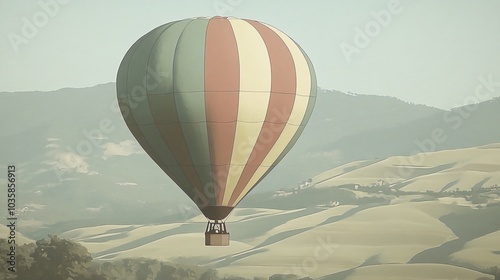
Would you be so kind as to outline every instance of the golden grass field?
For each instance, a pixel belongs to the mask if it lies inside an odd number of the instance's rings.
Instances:
[[[471,148],[422,153],[411,156],[396,156],[372,163],[361,161],[351,163],[332,169],[312,178],[318,187],[325,187],[349,184],[371,185],[379,183],[379,180],[383,180],[387,183],[394,184],[399,183],[404,184],[401,191],[440,191],[451,183],[450,190],[469,190],[478,183],[488,186],[500,183],[500,144],[492,144],[484,146]]]
[[[286,274],[290,273],[313,277],[320,277],[356,268],[350,279],[365,279],[362,275],[375,272],[379,275],[394,275],[394,278],[369,278],[373,279],[405,279],[397,277],[398,273],[411,271],[412,275],[421,272],[416,264],[408,265],[407,270],[393,264],[405,265],[415,255],[425,250],[437,247],[458,237],[439,218],[461,207],[466,207],[434,201],[428,202],[409,202],[368,208],[342,218],[347,211],[356,209],[350,205],[321,209],[314,213],[286,221],[279,217],[286,211],[256,209],[261,215],[245,222],[240,221],[244,217],[236,215],[235,221],[228,220],[228,227],[238,232],[243,232],[248,225],[259,227],[270,219],[274,219],[268,230],[261,234],[243,238],[233,233],[230,247],[205,247],[203,233],[205,224],[197,221],[184,223],[164,225],[118,226],[106,226],[83,228],[66,232],[60,236],[83,243],[97,259],[106,260],[131,257],[144,257],[172,261],[186,261],[191,263],[216,267],[221,275],[237,275],[249,277],[259,276],[266,277],[278,273]],[[498,255],[493,256],[491,244],[499,243],[499,231],[470,242],[459,252],[451,256],[455,261],[481,265],[488,267],[498,264]],[[432,271],[410,279],[455,279],[448,277],[459,271],[467,271],[463,275],[481,275],[475,271],[448,265],[427,264],[426,271]],[[433,271],[446,278],[426,278]],[[379,265],[360,268],[369,260]],[[330,223],[326,222],[334,216],[341,219]],[[161,236],[151,239],[157,233],[166,233]],[[191,226],[189,230],[179,230],[184,226]],[[176,233],[169,234],[167,232],[178,229]],[[477,279],[475,278],[456,278],[460,279]]]
[[[318,189],[347,184],[369,185],[379,182],[381,173],[393,172],[401,166],[413,171],[391,179],[394,184],[405,183],[401,189],[402,194],[391,196],[351,189],[357,198],[380,196],[390,197],[390,202],[385,204],[345,205],[330,208],[315,206],[309,208],[289,210],[258,208],[235,209],[226,222],[231,235],[231,244],[227,247],[204,247],[204,234],[206,219],[199,215],[185,222],[160,225],[110,225],[75,229],[64,233],[60,236],[74,240],[86,246],[96,259],[105,260],[133,257],[143,257],[215,267],[221,275],[236,275],[252,278],[257,276],[268,277],[274,274],[294,274],[316,278],[335,279],[493,279],[492,275],[482,273],[492,266],[500,266],[500,227],[494,232],[490,226],[484,229],[478,227],[473,238],[460,240],[460,235],[467,237],[467,225],[479,217],[474,213],[488,213],[487,219],[493,218],[499,206],[476,205],[464,197],[444,196],[429,200],[420,200],[430,191],[438,192],[451,182],[455,182],[449,191],[459,190],[470,191],[473,186],[483,181],[483,187],[500,183],[500,144],[474,148],[421,154],[419,162],[411,164],[412,159],[407,157],[394,157],[374,163],[365,161],[355,162],[330,170],[311,179]],[[459,248],[441,257],[446,264],[414,262],[414,258],[455,242]],[[457,225],[445,223],[464,215],[465,229],[460,229]],[[488,193],[488,203],[499,201],[498,191]]]
[[[20,233],[17,228],[15,238],[17,244],[24,244],[34,242],[34,241],[26,237],[21,233]],[[10,230],[6,225],[0,224],[0,236],[3,238],[8,238],[10,234]]]
[[[387,264],[385,265],[379,265],[369,266],[357,269],[345,280],[359,280],[363,279],[378,280],[400,280],[404,279],[421,280],[455,280],[486,279],[495,279],[490,275],[481,273],[467,269],[454,266],[439,264]]]

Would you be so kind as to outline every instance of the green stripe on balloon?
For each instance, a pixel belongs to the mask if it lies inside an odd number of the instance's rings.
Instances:
[[[188,20],[179,21],[164,25],[166,28],[163,33],[158,36],[155,44],[148,58],[148,64],[150,73],[153,73],[153,82],[157,82],[157,85],[148,89],[148,94],[152,95],[161,94],[174,94],[174,88],[173,74],[174,68],[174,58],[178,40],[181,34],[184,30],[187,24],[189,24],[192,20],[188,19]]]
[[[185,28],[177,43],[175,54],[173,74],[174,78],[173,81],[175,89],[175,102],[179,117],[183,140],[178,136],[172,136],[179,139],[179,142],[184,144],[188,152],[181,155],[185,160],[191,162],[196,173],[197,180],[199,181],[199,191],[209,198],[209,204],[214,203],[214,197],[206,194],[207,183],[211,178],[211,173],[206,120],[205,113],[204,78],[204,71],[203,67],[205,58],[205,36],[208,24],[207,20],[192,20]]]
[[[179,168],[174,166],[176,162],[166,145],[164,139],[155,125],[155,121],[150,108],[148,91],[151,74],[151,68],[147,65],[151,54],[151,50],[156,43],[159,36],[176,23],[171,23],[157,28],[142,37],[135,45],[128,54],[129,59],[123,61],[125,69],[121,68],[118,75],[125,75],[125,89],[120,91],[124,93],[127,98],[124,100],[128,109],[133,109],[129,115],[125,116],[129,124],[139,123],[142,124],[133,127],[129,126],[134,135],[139,141],[141,145],[152,157],[159,166],[189,195],[193,195],[192,186],[189,182],[188,178],[182,173],[175,172]],[[131,69],[127,66],[131,64],[135,66]]]

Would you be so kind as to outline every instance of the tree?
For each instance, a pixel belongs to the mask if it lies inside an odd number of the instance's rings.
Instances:
[[[160,271],[158,272],[156,277],[155,280],[175,280],[174,274],[176,270],[177,269],[173,266],[165,264],[162,264],[161,267]]]
[[[89,269],[92,259],[90,254],[85,247],[77,243],[49,235],[48,238],[40,240],[36,242],[36,248],[31,255],[33,259],[33,263],[30,270],[29,279],[42,279],[63,280],[67,280],[68,278],[76,280],[83,279],[90,279],[92,276],[91,270]]]
[[[203,273],[200,277],[200,280],[219,280],[220,278],[218,276],[217,270],[213,269],[209,269]]]
[[[274,274],[268,279],[271,280],[299,280],[299,277],[297,275],[291,274]]]
[[[491,274],[495,276],[494,280],[495,279],[496,280],[500,280],[500,268],[496,266],[494,267],[489,268],[490,275]]]
[[[138,268],[136,272],[136,279],[153,279],[153,278],[156,274],[154,270],[154,267],[158,265],[158,261],[154,260],[145,260],[139,262]]]
[[[30,256],[35,249],[35,243],[30,243],[22,245],[18,244],[15,245],[15,272],[9,271],[10,247],[14,244],[9,244],[7,239],[0,238],[0,279],[27,279],[26,275],[29,271],[33,261],[33,258]]]
[[[1,238],[0,241],[0,279],[14,279],[18,278],[16,272],[12,272],[8,270],[10,265],[9,262],[9,254],[8,256],[10,245],[6,239]]]

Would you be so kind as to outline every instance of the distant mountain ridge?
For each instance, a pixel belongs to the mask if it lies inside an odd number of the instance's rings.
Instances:
[[[142,150],[128,130],[117,107],[115,84],[110,83],[88,88],[78,89],[68,88],[50,92],[1,93],[0,111],[5,121],[0,123],[0,142],[1,166],[14,163],[18,166],[21,206],[32,205],[24,214],[24,229],[35,230],[47,224],[84,219],[119,220],[125,217],[129,220],[149,219],[154,220],[177,211],[182,207],[194,205],[155,164]],[[411,104],[391,97],[346,94],[341,92],[319,89],[317,102],[309,123],[295,146],[277,167],[254,189],[255,193],[291,186],[337,166],[356,160],[375,160],[396,155],[409,155],[418,150],[415,140],[423,140],[431,136],[434,128],[442,127],[448,139],[435,145],[435,150],[476,146],[500,141],[500,131],[495,126],[495,121],[500,119],[500,99],[483,102],[466,118],[459,119],[459,111],[450,112],[422,105]],[[442,118],[446,115],[450,117],[448,121]],[[0,208],[6,202],[0,201]]]
[[[384,130],[402,126],[407,123],[432,117],[443,113],[446,111],[424,105],[411,104],[393,97],[389,97],[370,95],[347,94],[337,91],[320,89],[314,111],[308,124],[297,144],[289,153],[275,170],[280,170],[283,166],[287,165],[295,171],[289,174],[298,181],[302,178],[307,178],[337,165],[343,164],[359,158],[350,156],[361,147],[348,147],[353,149],[349,151],[336,147],[337,143],[343,143],[343,139],[349,139],[363,133],[370,131]],[[367,146],[368,138],[365,143],[358,141],[359,146]],[[314,162],[314,165],[301,165],[305,162]],[[394,155],[398,153],[388,152],[387,155]],[[361,159],[370,158],[370,153]],[[328,137],[324,137],[326,133],[329,133]]]
[[[500,97],[480,103],[474,110],[469,110],[465,107],[456,108],[450,111],[444,111],[405,123],[377,129],[370,129],[351,135],[347,136],[324,147],[322,149],[334,149],[351,153],[348,161],[382,158],[395,155],[409,155],[421,152],[429,152],[450,149],[464,148],[484,145],[500,141],[500,130],[497,123],[500,118]]]

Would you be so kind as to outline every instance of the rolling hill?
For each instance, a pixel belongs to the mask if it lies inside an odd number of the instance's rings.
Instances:
[[[500,167],[498,163],[500,144],[490,144],[483,146],[418,154],[411,157],[392,157],[379,161],[358,161],[335,168],[311,178],[310,182],[303,187],[281,190],[290,195],[282,196],[272,192],[255,195],[249,198],[247,205],[258,205],[262,208],[239,207],[228,217],[228,227],[232,238],[230,247],[212,248],[203,246],[204,217],[199,215],[184,222],[161,224],[112,225],[80,228],[63,232],[62,237],[73,239],[87,247],[96,259],[106,261],[135,257],[144,257],[216,268],[224,276],[235,275],[247,277],[269,277],[275,274],[292,274],[326,280],[349,279],[365,279],[373,274],[380,279],[495,279],[489,272],[500,263],[500,247],[496,245],[500,232],[500,224],[496,223],[500,209]],[[341,201],[340,205],[335,207],[323,204],[331,199]],[[379,179],[379,174],[397,174],[401,176]],[[402,166],[406,172],[394,172]]]
[[[232,239],[230,247],[204,247],[203,236],[204,224],[202,216],[184,223],[161,225],[122,225],[81,228],[62,233],[62,237],[73,239],[86,246],[96,259],[103,261],[134,257],[144,257],[216,268],[220,275],[235,275],[247,277],[268,277],[275,274],[293,274],[325,279],[357,279],[372,269],[380,272],[380,275],[391,274],[395,276],[414,275],[415,279],[424,279],[430,275],[461,279],[489,279],[485,273],[492,265],[500,263],[500,256],[485,248],[500,231],[500,226],[474,228],[475,233],[486,237],[469,240],[458,236],[452,229],[454,225],[443,222],[451,215],[460,215],[463,219],[472,208],[437,201],[395,203],[390,205],[372,205],[365,207],[348,205],[331,208],[317,208],[290,210],[256,209],[239,209],[227,220]],[[458,241],[465,243],[463,247],[459,246],[433,262],[414,262],[415,257],[432,250],[434,255],[440,255],[435,250]],[[480,210],[486,219],[492,219],[495,214]],[[498,211],[500,206],[491,206],[491,211]],[[425,273],[419,272],[418,267],[427,269]]]
[[[325,172],[312,178],[312,183],[318,187],[335,186],[350,184],[356,184],[368,186],[386,184],[395,189],[410,192],[424,192],[428,191],[437,192],[461,190],[462,191],[470,191],[476,188],[487,188],[500,185],[500,144],[496,143],[478,147],[422,153],[409,156],[397,156],[378,161],[359,161],[344,165]]]

